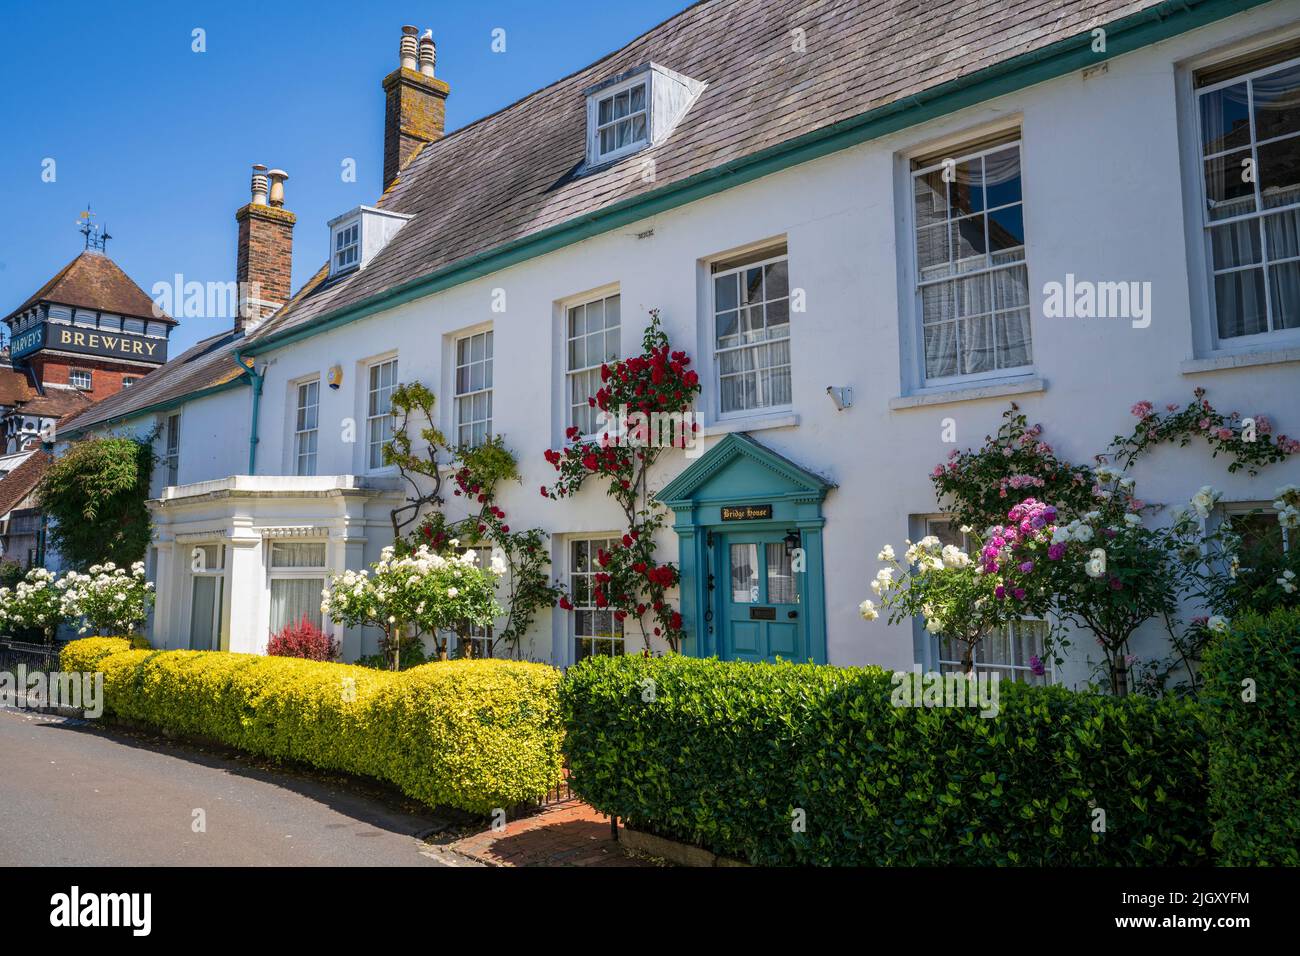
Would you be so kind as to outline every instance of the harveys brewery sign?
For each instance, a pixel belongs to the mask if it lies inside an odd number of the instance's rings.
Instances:
[[[43,349],[160,364],[166,362],[167,340],[128,332],[115,332],[58,324],[42,323],[11,338],[11,357],[16,358]]]

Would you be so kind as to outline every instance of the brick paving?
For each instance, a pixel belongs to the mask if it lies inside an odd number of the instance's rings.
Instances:
[[[650,865],[647,861],[630,856],[622,846],[612,838],[609,818],[579,800],[572,800],[508,823],[503,831],[487,830],[451,843],[448,848],[481,863],[497,866],[610,866],[621,867]]]

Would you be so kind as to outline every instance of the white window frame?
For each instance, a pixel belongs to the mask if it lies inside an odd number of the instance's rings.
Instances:
[[[226,604],[226,572],[229,561],[229,549],[225,540],[218,539],[185,544],[184,555],[190,578],[185,600],[186,648],[192,648],[194,638],[193,629],[194,596],[195,582],[200,579],[217,579],[214,586],[213,629],[216,646],[213,650],[224,650],[227,645],[224,629],[227,623]],[[201,568],[194,568],[193,551],[215,546],[218,556],[218,566],[214,568],[206,564]]]
[[[588,165],[595,167],[615,162],[648,146],[651,141],[652,71],[646,70],[628,79],[592,92],[588,97]],[[619,124],[631,121],[636,115],[644,115],[645,136],[604,153],[600,148],[600,132],[605,129],[616,128]],[[629,103],[631,91],[638,86],[643,88],[644,108],[601,124],[599,118],[600,103],[614,99],[618,94],[629,93]]]
[[[954,142],[939,162],[917,168],[912,158],[906,161],[906,209],[907,239],[910,249],[910,292],[912,337],[917,381],[920,388],[947,388],[952,386],[1024,378],[1033,374],[1035,368],[1033,338],[1034,314],[1032,283],[1029,279],[1029,246],[1027,228],[1021,260],[992,265],[933,279],[923,279],[920,265],[915,192],[917,179],[943,168],[944,160],[951,159],[960,164],[1014,147],[1018,150],[1021,181],[1020,201],[980,210],[985,219],[985,255],[989,256],[989,213],[1020,205],[1022,228],[1025,228],[1025,157],[1023,136],[1019,126],[980,136],[969,137]],[[1030,327],[1028,363],[1017,366],[943,376],[929,376],[926,363],[923,288],[959,279],[963,280],[1017,268],[1024,269],[1026,277],[1026,298]],[[987,139],[991,136],[998,136],[998,142],[983,148],[968,148],[973,144]],[[991,289],[988,315],[990,323],[998,312],[995,308]],[[997,361],[996,330],[994,326],[994,360]],[[933,155],[933,149],[915,151]]]
[[[454,441],[457,447],[477,447],[493,437],[493,395],[494,343],[493,328],[487,327],[462,334],[453,339],[451,356],[453,391],[453,429]],[[474,399],[482,395],[488,410],[485,418],[465,417],[463,409],[467,407],[472,408]],[[475,361],[473,357],[474,339],[482,339],[484,343],[484,357]],[[479,366],[483,368],[483,385],[478,388],[473,387],[473,369]],[[485,425],[485,431],[482,441],[473,442],[473,428],[478,425]],[[461,390],[461,369],[468,370],[469,382],[465,390]],[[469,359],[462,364],[460,354],[463,342],[469,350]],[[470,437],[468,441],[462,438],[463,429],[469,429]]]
[[[1215,69],[1213,62],[1206,62],[1189,71],[1192,140],[1189,151],[1192,162],[1188,168],[1197,200],[1193,226],[1199,235],[1203,280],[1201,290],[1208,341],[1213,351],[1253,350],[1291,346],[1300,343],[1300,327],[1285,329],[1275,328],[1269,266],[1300,261],[1300,255],[1274,261],[1269,257],[1267,229],[1259,228],[1260,258],[1258,263],[1215,271],[1211,229],[1241,222],[1260,223],[1264,218],[1300,208],[1300,203],[1264,209],[1262,201],[1258,156],[1258,147],[1299,137],[1297,132],[1261,141],[1256,140],[1253,82],[1256,78],[1300,65],[1300,55],[1288,59],[1199,88],[1195,84],[1196,74]],[[1268,331],[1224,338],[1220,338],[1215,287],[1216,275],[1252,270],[1262,268]],[[1247,149],[1254,168],[1254,211],[1217,220],[1210,220],[1204,168],[1208,161]],[[1201,103],[1203,96],[1241,83],[1248,83],[1247,112],[1249,123],[1248,146],[1205,155]],[[1280,45],[1294,44],[1297,38],[1291,37]],[[1264,45],[1258,52],[1263,53],[1268,49]]]
[[[270,620],[272,606],[271,593],[275,580],[319,580],[322,592],[329,576],[328,565],[328,539],[324,538],[290,537],[292,538],[265,538],[267,547],[265,560],[267,572],[267,616],[266,623],[269,634],[275,634],[278,630]],[[282,567],[275,566],[275,548],[293,545],[318,545],[322,547],[324,561],[319,565]],[[319,627],[324,630],[328,622],[320,615]],[[297,621],[290,621],[291,625]]]
[[[751,253],[742,252],[715,257],[705,271],[708,284],[709,315],[708,319],[709,351],[716,420],[723,421],[789,414],[794,407],[793,380],[793,332],[794,314],[791,308],[787,314],[787,335],[782,339],[766,339],[762,341],[718,348],[717,324],[718,310],[716,282],[719,278],[785,261],[787,274],[787,293],[785,298],[788,308],[793,288],[788,245],[782,253],[768,255],[771,246],[753,249]],[[728,411],[723,410],[722,372],[720,356],[725,353],[734,353],[782,341],[787,342],[791,352],[788,368],[791,376],[791,401],[783,404],[760,405]],[[730,261],[743,258],[741,264],[716,272],[713,268],[718,261]],[[769,301],[778,301],[781,297],[769,300],[764,288],[764,308]],[[738,329],[741,305],[738,299],[737,315]],[[768,366],[767,371],[781,366]],[[761,374],[755,379],[761,384]]]
[[[74,388],[84,391],[93,390],[93,375],[92,371],[84,369],[69,369],[69,384]],[[84,375],[84,384],[77,379]]]
[[[367,473],[376,473],[391,470],[393,466],[384,464],[382,448],[392,437],[391,432],[387,437],[383,437],[383,420],[388,419],[391,427],[391,395],[400,382],[398,360],[395,355],[371,362],[365,366],[366,373],[364,397],[364,408],[366,420],[366,441],[364,466]],[[389,365],[393,368],[392,386],[385,386],[381,384],[377,387],[372,384],[376,371]],[[372,400],[375,396],[386,392],[387,408],[379,412],[371,411],[375,404]],[[378,464],[375,464],[374,450],[378,450]],[[382,371],[377,373],[382,377]]]
[[[608,642],[621,655],[627,653],[626,634],[624,623],[614,619],[612,606],[599,611],[593,603],[579,604],[577,598],[578,591],[575,582],[578,577],[589,578],[594,589],[594,577],[597,572],[596,556],[600,548],[608,550],[619,543],[619,534],[612,533],[586,533],[568,536],[564,540],[564,556],[565,578],[573,604],[573,610],[567,613],[572,619],[567,628],[569,660],[576,663],[583,659],[578,656],[579,641],[583,639]],[[579,612],[605,613],[610,615],[611,627],[614,633],[610,635],[578,634]],[[579,570],[575,567],[574,546],[584,542],[588,545],[588,560],[591,568]]]
[[[981,653],[988,638],[984,637],[975,647],[973,657],[975,672],[999,673],[1005,677],[1023,673],[1033,676],[1029,662],[990,663],[981,661]],[[943,672],[947,669],[960,668],[963,662],[942,657],[942,640],[936,635],[931,635],[925,632],[930,644],[930,654],[937,670]],[[1008,636],[1008,647],[1014,657],[1016,644],[1014,631],[1023,624],[1043,625],[1050,634],[1051,618],[1037,618],[1027,615],[1011,625],[1013,633]],[[1054,662],[1044,648],[1040,647],[1041,659],[1045,672],[1041,679],[1046,686],[1056,682]],[[935,525],[942,523],[951,524],[956,520],[950,515],[929,515],[922,518],[926,536],[935,534]],[[969,536],[958,531],[962,538],[961,547],[969,552]],[[924,631],[923,622],[918,622]]]
[[[476,659],[480,658],[491,657],[491,650],[495,640],[495,628],[493,624],[485,625],[470,624],[467,639],[456,633],[449,634],[448,648],[456,651],[456,656],[460,656],[466,639],[475,646],[474,655]],[[472,545],[472,549],[477,554],[479,568],[490,568],[492,559],[493,547],[484,545]]]
[[[300,476],[312,476],[317,474],[319,445],[320,378],[298,382],[295,386],[295,406],[293,451],[294,455],[294,474]],[[312,446],[309,451],[304,450],[304,445],[310,439]],[[309,427],[305,426],[307,413],[311,413]],[[304,461],[310,461],[310,467],[304,470]],[[308,402],[304,405],[304,396],[308,396]],[[314,399],[310,397],[314,388]]]
[[[1272,508],[1271,501],[1236,501],[1228,502],[1220,501],[1212,514],[1214,522],[1214,529],[1218,530],[1225,521],[1230,522],[1233,517],[1248,517],[1253,511],[1277,524],[1280,530],[1283,548],[1283,553],[1289,553],[1293,544],[1291,530],[1277,521],[1278,512]],[[1201,520],[1202,534],[1209,533],[1211,518]]]
[[[139,381],[139,377],[133,376],[123,376],[121,383],[123,389],[128,388],[134,385]]]
[[[360,267],[361,258],[362,226],[360,216],[335,226],[332,232],[330,241],[331,255],[331,275],[336,275]]]
[[[162,457],[164,468],[164,487],[171,487],[177,484],[179,475],[181,413],[173,413],[164,417],[163,426],[164,453]]]
[[[578,425],[576,414],[579,404],[575,399],[574,389],[579,381],[597,381],[597,387],[589,392],[592,398],[599,386],[599,369],[603,365],[621,358],[622,338],[622,314],[621,289],[615,289],[569,301],[563,306],[561,319],[563,341],[565,430]],[[602,307],[602,321],[607,321],[610,300],[618,300],[619,322],[612,328],[605,324],[601,335],[605,357],[593,363],[586,352],[593,334],[585,325],[587,308],[599,302]],[[582,336],[574,336],[572,325],[572,313],[579,308],[584,309],[584,331]],[[572,344],[583,338],[585,366],[572,365]],[[593,439],[596,433],[584,431],[576,440],[580,442]],[[614,358],[609,358],[609,338],[611,334],[615,337]]]

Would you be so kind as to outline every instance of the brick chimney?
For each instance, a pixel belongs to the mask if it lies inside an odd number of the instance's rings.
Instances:
[[[383,79],[386,96],[383,185],[386,191],[420,147],[443,137],[445,121],[445,102],[449,92],[448,84],[434,76],[436,50],[431,29],[417,39],[417,27],[404,25],[399,48],[399,67]]]
[[[282,169],[268,170],[264,165],[254,164],[251,182],[251,201],[236,212],[238,235],[236,280],[239,284],[240,309],[234,323],[237,329],[251,329],[290,299],[293,231],[297,216],[283,208],[284,183],[289,176]]]

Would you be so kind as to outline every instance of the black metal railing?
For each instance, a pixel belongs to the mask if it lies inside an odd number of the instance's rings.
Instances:
[[[27,670],[47,672],[57,669],[61,644],[48,645],[43,643],[29,643],[0,638],[0,671],[14,673],[19,665],[26,665]]]

